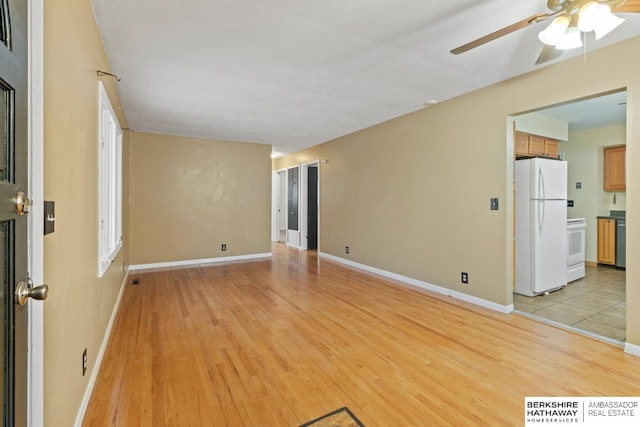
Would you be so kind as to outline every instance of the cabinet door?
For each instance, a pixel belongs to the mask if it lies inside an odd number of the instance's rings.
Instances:
[[[545,153],[545,142],[544,138],[530,134],[529,139],[529,154],[532,155],[543,156]]]
[[[524,155],[525,156],[529,154],[529,135],[521,132],[515,132],[515,145],[514,150],[516,156]]]
[[[557,141],[551,140],[545,140],[544,145],[545,143],[545,157],[547,157],[555,159],[559,158],[559,145]]]
[[[617,146],[615,147],[608,147],[604,149],[604,191],[626,191],[626,146]]]
[[[615,220],[602,218],[598,218],[598,262],[604,264],[608,264],[612,265],[615,264],[615,240],[616,224]]]

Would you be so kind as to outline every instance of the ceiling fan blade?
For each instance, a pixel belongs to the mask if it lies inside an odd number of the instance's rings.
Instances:
[[[613,8],[612,12],[621,13],[640,13],[640,0],[627,0],[623,5],[616,8]]]
[[[551,14],[538,14],[522,20],[503,28],[463,45],[456,48],[450,51],[453,54],[457,55],[465,52],[480,46],[494,40],[528,26],[533,23],[539,22],[551,16]]]
[[[563,50],[557,49],[553,46],[545,45],[542,50],[535,63],[537,65],[556,59],[562,55]]]

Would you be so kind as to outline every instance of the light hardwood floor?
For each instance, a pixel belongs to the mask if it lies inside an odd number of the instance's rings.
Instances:
[[[275,244],[273,260],[137,274],[141,284],[127,286],[83,425],[87,426],[295,426],[347,405],[366,426],[477,425],[523,425],[525,396],[640,396],[640,360],[614,346],[515,315],[503,315],[445,297],[435,296],[317,258],[314,252],[304,253]]]

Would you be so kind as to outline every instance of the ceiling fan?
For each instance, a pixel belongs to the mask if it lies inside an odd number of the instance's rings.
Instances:
[[[625,20],[611,13],[640,13],[640,0],[547,0],[547,6],[550,12],[534,15],[491,33],[451,50],[453,54],[458,55],[533,24],[552,18],[551,24],[539,34],[539,40],[545,44],[536,62],[536,65],[555,59],[561,55],[564,50],[582,47],[581,34],[594,31],[596,40],[602,38],[621,24]]]

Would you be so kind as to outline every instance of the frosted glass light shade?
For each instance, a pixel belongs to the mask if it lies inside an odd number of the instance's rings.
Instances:
[[[610,6],[598,3],[594,1],[595,2],[590,2],[581,7],[579,14],[578,27],[581,31],[586,32],[595,31],[596,40],[597,40],[605,36],[624,22],[624,19],[616,16],[612,13]]]
[[[581,7],[579,13],[578,28],[583,32],[589,32],[594,30],[604,14],[610,13],[610,9],[608,6],[602,5],[595,1],[587,3]]]
[[[605,17],[604,17],[600,23],[598,23],[595,29],[595,35],[596,41],[608,34],[620,25],[626,20],[610,13]]]
[[[538,35],[540,41],[545,44],[552,46],[555,46],[563,40],[565,32],[568,27],[570,22],[567,17],[560,16],[554,19],[549,26]]]
[[[562,50],[568,50],[578,48],[583,46],[581,38],[581,34],[580,30],[576,27],[569,27],[565,32],[561,40],[555,47]]]

